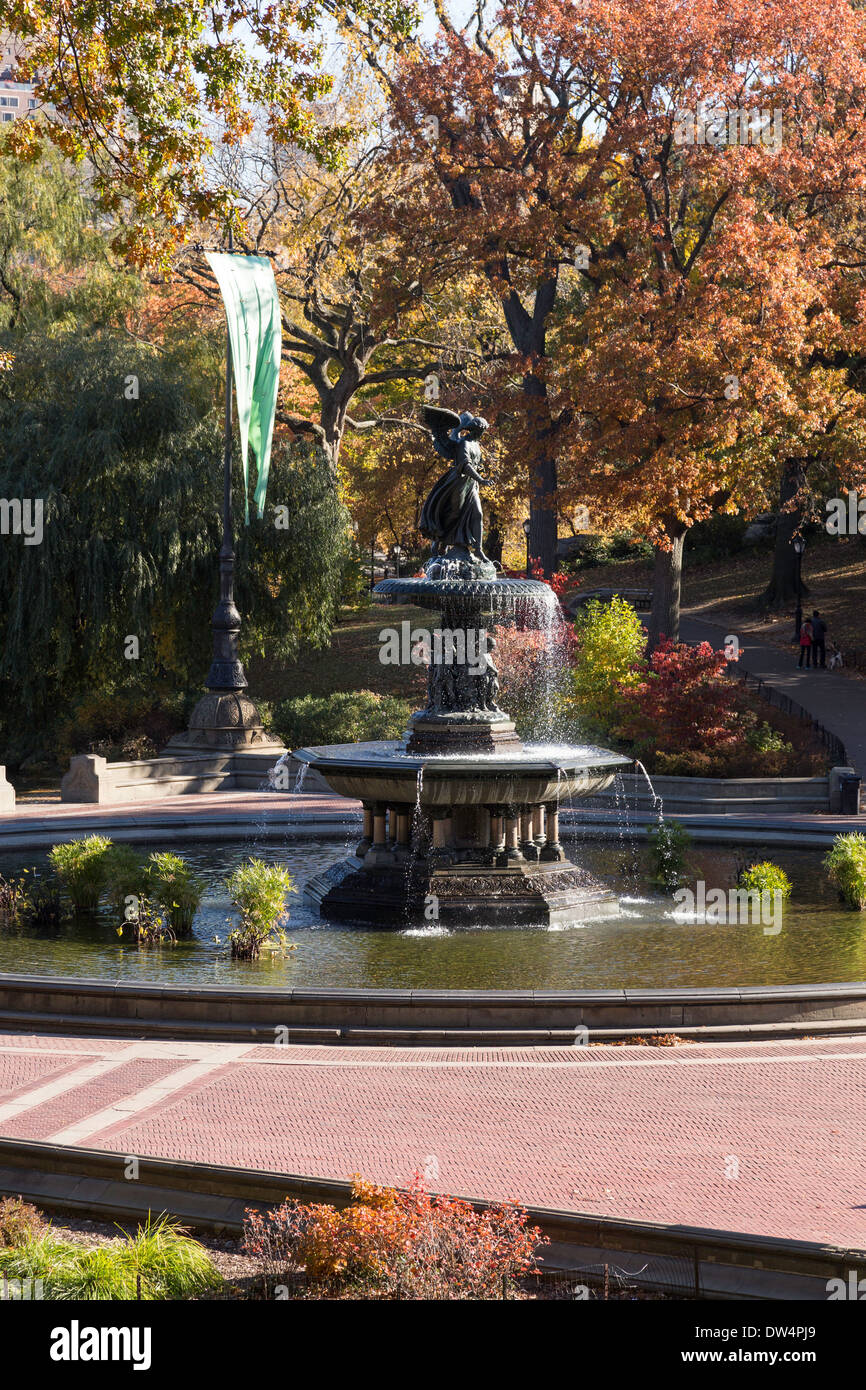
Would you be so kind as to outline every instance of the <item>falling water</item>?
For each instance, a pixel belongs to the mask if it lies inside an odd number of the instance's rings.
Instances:
[[[416,800],[412,815],[410,838],[410,853],[407,864],[405,880],[406,888],[405,909],[404,914],[408,923],[412,917],[412,892],[413,880],[421,850],[421,844],[423,829],[422,795],[423,787],[424,767],[423,763],[417,768],[416,779]]]
[[[297,773],[294,787],[292,793],[294,795],[299,795],[302,791],[303,786],[309,767],[309,763],[302,762]]]
[[[657,811],[658,821],[659,825],[663,824],[664,820],[663,813],[663,800],[656,792],[648,773],[645,767],[641,761],[635,760],[634,766],[640,771],[644,778],[652,798],[653,805],[653,809]]]

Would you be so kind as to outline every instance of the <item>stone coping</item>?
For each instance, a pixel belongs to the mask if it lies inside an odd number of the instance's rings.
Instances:
[[[723,988],[617,989],[584,991],[348,988],[343,989],[234,987],[223,985],[183,985],[137,980],[23,976],[0,974],[0,1024],[17,1030],[239,1039],[273,1042],[276,1028],[287,1030],[287,1041],[396,1045],[419,1043],[436,1046],[573,1043],[578,1028],[599,1039],[678,1031],[697,1037],[795,1036],[807,1027],[821,1031],[858,1032],[866,1030],[866,981],[792,986],[750,986]]]
[[[528,1005],[536,1003],[588,1007],[613,1004],[681,1004],[821,1001],[822,1005],[834,1000],[866,1000],[866,981],[838,982],[769,986],[687,987],[663,989],[632,988],[592,990],[368,988],[360,987],[330,988],[294,987],[269,989],[257,986],[182,985],[117,978],[111,981],[85,976],[30,976],[0,972],[0,991],[11,989],[36,992],[104,995],[108,997],[162,997],[184,1001],[195,999],[212,999],[235,1003],[337,1002],[464,1005]]]
[[[345,828],[356,824],[361,811],[361,802],[323,793],[314,797],[250,796],[216,793],[190,802],[185,799],[104,806],[85,804],[75,807],[67,803],[20,803],[14,814],[0,817],[0,854],[48,847],[55,843],[99,832],[133,843],[165,843],[235,839],[254,831],[258,839],[341,839]],[[676,815],[695,840],[722,843],[759,843],[771,847],[827,848],[837,834],[866,830],[866,814],[843,816],[804,812],[784,814],[760,812],[750,814],[686,813]],[[565,806],[561,810],[561,833],[604,839],[611,836],[642,839],[658,818],[653,812],[629,810],[626,824],[613,810],[595,810],[582,806],[579,812]]]
[[[138,1182],[123,1179],[124,1153],[41,1141],[0,1138],[0,1192],[21,1196],[48,1211],[82,1212],[105,1219],[139,1219],[163,1211],[197,1229],[240,1234],[246,1209],[266,1209],[289,1199],[344,1207],[351,1198],[351,1183],[338,1179],[141,1155]],[[649,1262],[637,1270],[635,1282],[648,1287],[671,1288],[670,1258],[680,1260],[696,1296],[825,1299],[827,1280],[866,1273],[866,1249],[717,1228],[669,1224],[529,1205],[527,1218],[551,1241],[542,1254],[542,1267],[570,1272],[581,1283],[580,1269],[616,1257]],[[476,1210],[484,1211],[492,1203],[467,1194],[451,1194],[470,1202]]]

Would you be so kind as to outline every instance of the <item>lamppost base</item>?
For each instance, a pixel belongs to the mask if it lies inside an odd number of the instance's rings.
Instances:
[[[195,706],[187,729],[171,738],[163,751],[163,755],[170,755],[180,750],[208,751],[213,750],[271,752],[278,754],[284,751],[284,745],[265,730],[256,704],[244,690],[208,690]]]

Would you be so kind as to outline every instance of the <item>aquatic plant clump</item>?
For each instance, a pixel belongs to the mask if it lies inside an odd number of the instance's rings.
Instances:
[[[241,925],[230,932],[229,939],[232,956],[243,959],[258,959],[263,949],[276,950],[285,948],[285,935],[280,926],[287,915],[286,898],[293,886],[292,876],[283,867],[251,858],[238,867],[225,883],[232,901],[241,914]]]
[[[792,891],[791,880],[781,867],[769,861],[762,861],[743,869],[738,878],[738,885],[750,892],[756,891],[762,894],[766,893],[774,896],[779,893],[783,902],[790,898]]]
[[[866,910],[866,837],[861,833],[850,833],[837,836],[823,862],[830,880],[838,890],[841,899],[854,909]]]
[[[86,838],[53,846],[48,857],[53,870],[71,899],[74,908],[78,911],[95,911],[98,906],[107,881],[109,866],[108,853],[112,846],[111,840],[105,836],[93,835]]]

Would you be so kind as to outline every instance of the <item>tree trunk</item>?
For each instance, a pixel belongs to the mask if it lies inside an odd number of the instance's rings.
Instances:
[[[557,461],[551,446],[553,430],[545,383],[530,372],[524,377],[523,388],[528,406],[529,428],[537,441],[537,453],[530,459],[529,540],[529,553],[532,561],[540,564],[544,577],[548,579],[556,571],[557,555]]]
[[[682,560],[686,532],[683,530],[671,539],[672,548],[668,551],[656,546],[654,562],[652,604],[648,627],[648,652],[652,653],[663,635],[675,642],[679,641]]]
[[[799,491],[805,482],[805,469],[802,459],[788,459],[785,464],[780,483],[780,510],[778,515],[772,573],[769,583],[757,600],[761,608],[784,609],[797,601],[797,558],[792,543],[794,535],[802,521],[802,514],[799,508],[786,511],[785,506]],[[808,595],[808,588],[802,584],[801,592],[802,596]]]
[[[487,532],[484,549],[490,559],[500,564],[502,563],[503,543],[503,537],[499,525],[499,519],[496,511],[492,508],[489,515]]]

